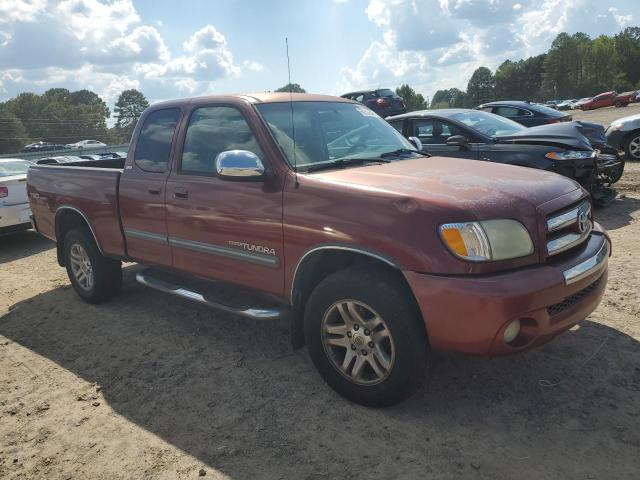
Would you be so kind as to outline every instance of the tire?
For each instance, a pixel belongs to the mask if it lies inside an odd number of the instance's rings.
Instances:
[[[101,303],[114,297],[120,290],[122,283],[122,273],[120,261],[107,258],[101,254],[89,229],[75,229],[68,232],[64,238],[63,249],[64,261],[70,281],[77,294],[86,302],[94,304]]]
[[[393,405],[407,398],[419,388],[424,381],[429,348],[423,321],[414,300],[396,278],[382,270],[351,268],[333,273],[322,281],[313,291],[305,307],[304,318],[305,339],[312,361],[325,382],[340,395],[356,403],[372,407],[381,407]],[[350,355],[345,369],[341,368],[345,363],[346,355]],[[328,341],[339,343],[339,346],[329,345]],[[358,364],[363,366],[356,371]]]
[[[623,106],[623,103],[620,101],[616,101],[615,104],[614,104],[616,108],[619,108]]]
[[[627,159],[636,161],[640,160],[640,131],[636,131],[631,134],[625,142],[624,148]]]

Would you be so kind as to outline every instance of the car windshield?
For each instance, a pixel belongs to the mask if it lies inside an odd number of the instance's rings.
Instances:
[[[10,176],[23,174],[27,173],[30,163],[26,161],[18,160],[14,160],[16,161],[0,162],[0,177],[6,177]]]
[[[395,129],[375,113],[363,105],[335,102],[295,102],[291,103],[269,103],[256,105],[290,164],[302,171],[314,165],[342,163],[347,160],[363,159],[370,160],[382,160],[381,155],[391,152],[414,149],[413,145],[409,142]],[[400,155],[396,158],[385,159],[388,160],[400,159]]]
[[[389,89],[379,89],[381,90],[377,90],[378,95],[382,97],[386,97],[393,96],[395,95],[393,91]]]
[[[450,117],[466,125],[472,129],[488,137],[496,137],[510,135],[527,128],[518,123],[503,117],[483,111],[473,111],[454,114]]]

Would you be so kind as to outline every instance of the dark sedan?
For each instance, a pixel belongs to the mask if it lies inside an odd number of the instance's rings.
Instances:
[[[375,90],[368,90],[352,92],[341,95],[342,97],[357,101],[365,105],[383,118],[389,116],[401,114],[406,112],[406,107],[403,98],[398,95],[391,89],[377,89]]]
[[[406,137],[417,137],[422,144],[422,151],[434,155],[490,161],[552,171],[574,179],[591,192],[597,201],[599,184],[596,152],[584,132],[589,134],[582,124],[576,122],[527,128],[517,123],[497,115],[476,110],[462,109],[446,109],[415,112],[387,118],[387,121]]]
[[[539,104],[521,101],[497,101],[479,105],[476,109],[504,117],[519,123],[527,127],[531,127],[548,124],[572,121],[572,116],[552,108]]]

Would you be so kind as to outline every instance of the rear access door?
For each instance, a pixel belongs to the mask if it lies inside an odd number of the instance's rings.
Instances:
[[[167,180],[170,170],[170,160],[176,141],[176,128],[181,116],[181,108],[167,108],[153,111],[140,121],[144,122],[137,138],[131,140],[136,149],[129,153],[119,188],[120,213],[129,257],[143,263],[170,266],[172,262],[167,236],[166,210],[165,197]]]
[[[281,296],[283,287],[282,180],[271,174],[272,170],[250,124],[255,124],[256,118],[248,122],[245,115],[256,115],[249,107],[234,103],[194,105],[189,115],[186,132],[180,134],[181,144],[176,153],[171,174],[167,182],[167,214],[168,236],[172,251],[174,268],[212,279],[239,284]],[[230,150],[245,150],[255,153],[264,163],[267,173],[264,178],[231,180],[217,177],[215,159],[219,153]]]

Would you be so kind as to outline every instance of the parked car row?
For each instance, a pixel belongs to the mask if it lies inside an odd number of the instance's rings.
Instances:
[[[83,140],[78,142],[64,145],[41,141],[29,144],[20,149],[18,153],[26,153],[43,152],[67,150],[71,149],[96,148],[106,148],[107,144],[94,140]]]

